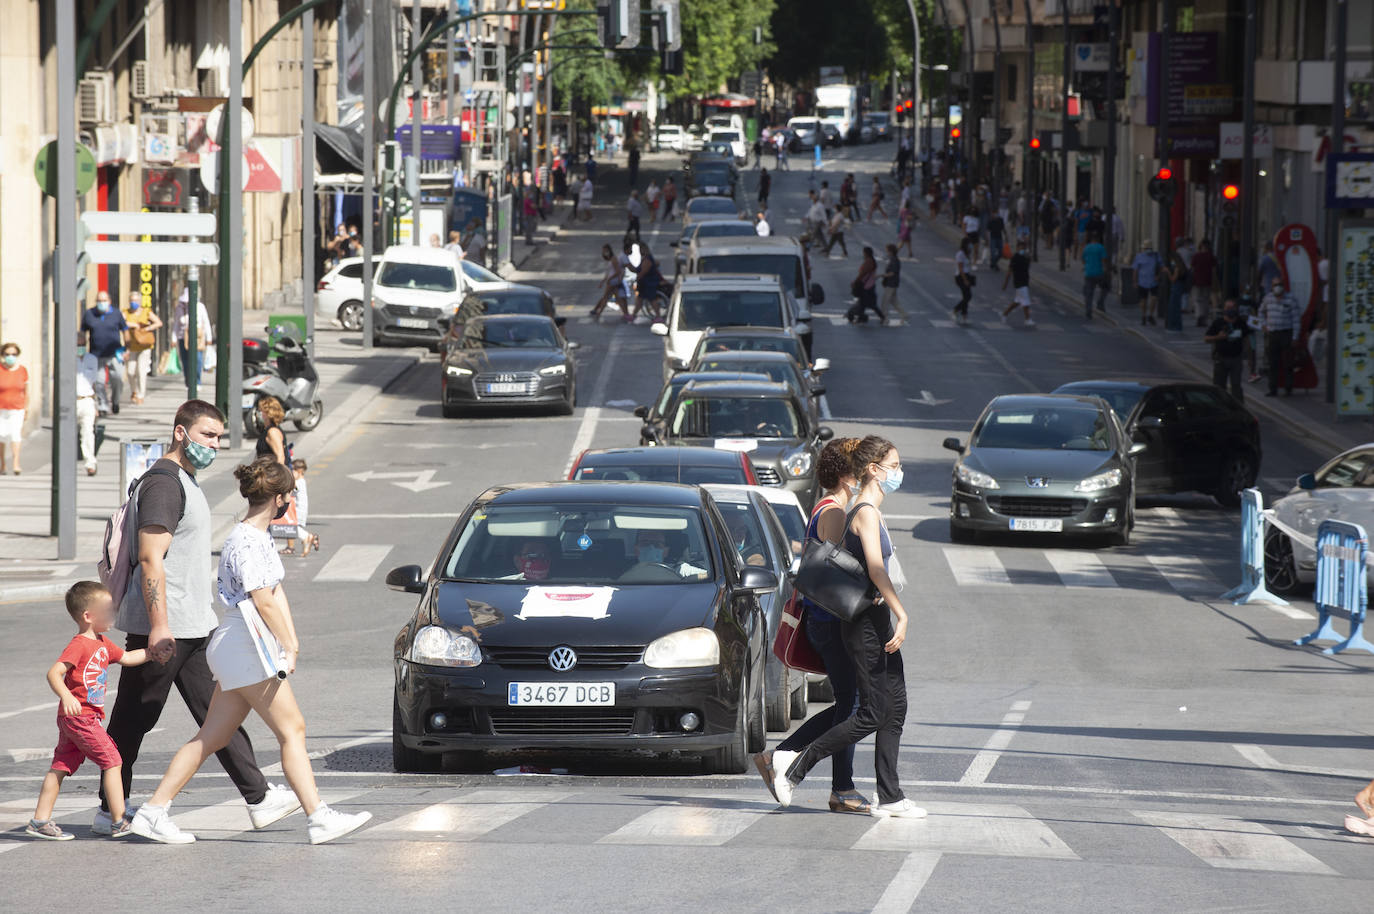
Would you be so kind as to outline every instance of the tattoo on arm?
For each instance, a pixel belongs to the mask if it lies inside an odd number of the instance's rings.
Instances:
[[[143,596],[146,608],[150,615],[157,611],[159,604],[159,582],[157,578],[145,577],[143,584]]]

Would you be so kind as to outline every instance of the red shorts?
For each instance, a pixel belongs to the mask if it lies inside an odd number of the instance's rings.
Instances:
[[[83,715],[75,717],[59,714],[56,718],[60,736],[50,768],[73,775],[85,759],[90,759],[103,771],[120,766],[122,759],[115,745],[101,725],[101,720],[93,715]]]

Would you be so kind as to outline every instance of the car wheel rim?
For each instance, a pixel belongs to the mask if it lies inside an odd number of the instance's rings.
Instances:
[[[1276,533],[1266,538],[1264,551],[1266,584],[1275,589],[1286,590],[1296,586],[1296,574],[1291,542],[1282,534]]]
[[[339,318],[341,323],[346,330],[359,330],[362,326],[362,308],[360,304],[347,304],[340,309]]]
[[[1236,457],[1231,460],[1227,485],[1230,491],[1239,492],[1250,484],[1251,470],[1248,458],[1242,457]]]

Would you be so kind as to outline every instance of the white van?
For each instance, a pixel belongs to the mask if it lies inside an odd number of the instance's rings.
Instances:
[[[655,139],[658,150],[670,150],[680,152],[686,151],[686,133],[682,126],[673,124],[658,124],[655,131]]]
[[[715,129],[725,129],[738,131],[742,136],[745,129],[742,116],[738,114],[717,114],[707,118],[704,123],[705,130],[708,132]]]
[[[742,165],[747,162],[747,148],[742,131],[723,128],[713,128],[708,135],[708,143],[728,143],[736,164]]]

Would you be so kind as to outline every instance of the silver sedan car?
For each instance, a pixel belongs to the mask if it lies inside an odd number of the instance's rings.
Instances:
[[[1374,531],[1374,443],[1367,443],[1338,454],[1314,472],[1300,476],[1294,488],[1270,506],[1278,523],[1267,525],[1265,537],[1265,576],[1268,589],[1277,594],[1291,593],[1315,582],[1316,570],[1315,540],[1321,523],[1326,520],[1339,520],[1359,524],[1367,531]]]

